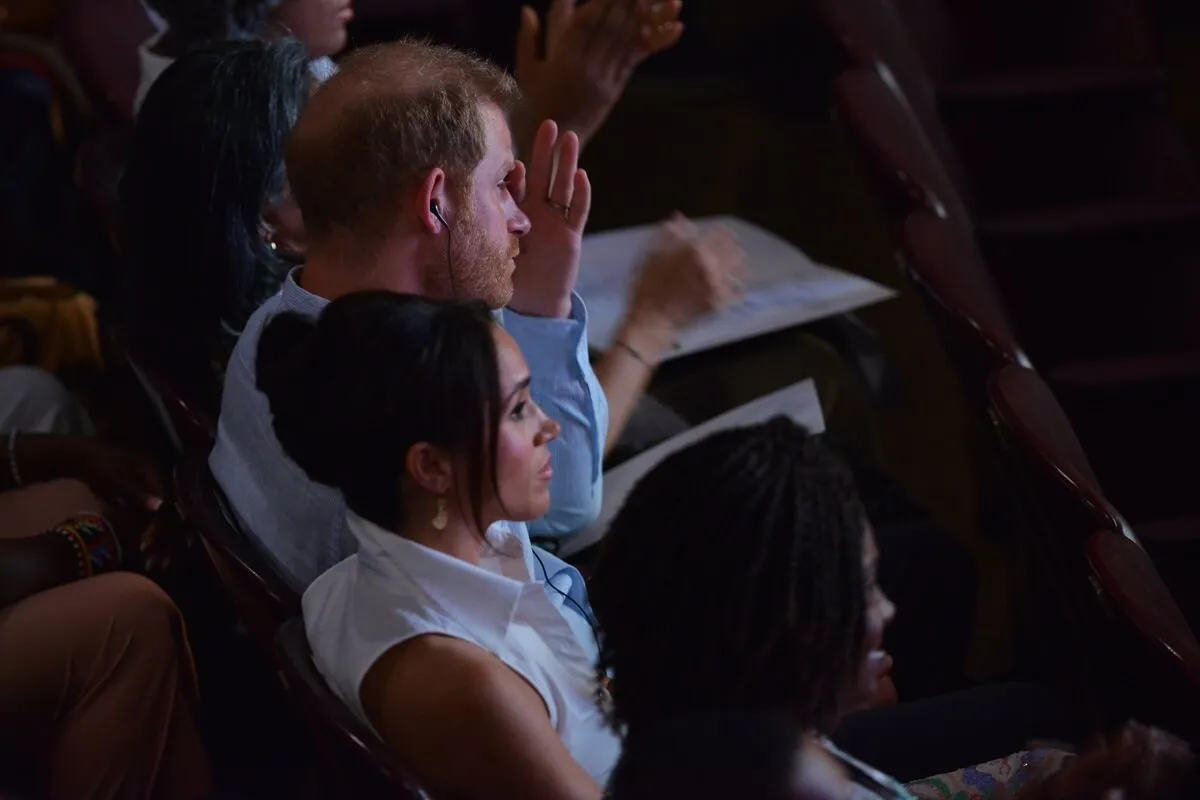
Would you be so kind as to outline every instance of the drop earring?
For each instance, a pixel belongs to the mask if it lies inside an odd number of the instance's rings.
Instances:
[[[273,239],[269,239],[267,243],[269,248],[274,252],[278,252],[278,246],[277,242]]]
[[[437,499],[437,510],[435,515],[432,520],[432,525],[436,530],[441,531],[445,529],[448,523],[448,513],[445,499],[439,496]]]

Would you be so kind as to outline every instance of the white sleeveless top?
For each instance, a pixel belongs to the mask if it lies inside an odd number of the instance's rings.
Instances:
[[[620,755],[620,744],[596,704],[595,641],[583,617],[564,605],[562,594],[533,577],[550,569],[556,587],[565,576],[556,567],[560,562],[548,553],[533,550],[523,523],[496,523],[487,533],[494,552],[476,566],[403,538],[348,512],[348,524],[360,550],[318,577],[303,594],[303,616],[315,664],[335,693],[369,726],[359,695],[361,683],[371,666],[390,648],[421,635],[436,634],[471,642],[494,655],[537,690],[549,712],[551,722],[570,754],[602,786]]]

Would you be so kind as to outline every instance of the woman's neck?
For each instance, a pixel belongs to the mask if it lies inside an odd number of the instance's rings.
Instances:
[[[474,565],[479,565],[486,540],[470,525],[463,520],[458,519],[451,521],[443,530],[437,530],[430,523],[403,526],[395,532],[402,537],[434,550],[441,552]]]

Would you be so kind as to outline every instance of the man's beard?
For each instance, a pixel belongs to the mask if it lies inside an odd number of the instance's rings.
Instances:
[[[450,262],[447,267],[451,285],[447,294],[453,293],[454,299],[467,299],[484,301],[490,308],[497,309],[506,306],[511,299],[513,291],[512,260],[517,249],[516,240],[513,236],[507,244],[498,246],[487,240],[474,215],[467,210],[460,214],[451,237]]]

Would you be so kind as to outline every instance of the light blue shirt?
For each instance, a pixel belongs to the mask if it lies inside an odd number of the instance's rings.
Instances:
[[[292,311],[316,318],[329,302],[299,287],[294,269],[280,290],[250,317],[227,366],[216,443],[208,463],[244,529],[291,584],[301,591],[322,573],[357,550],[346,524],[346,507],[339,491],[313,482],[285,454],[274,433],[268,399],[257,390],[255,365],[260,332],[274,314]],[[532,318],[505,309],[500,320],[521,348],[532,372],[531,391],[536,402],[561,426],[561,435],[550,445],[555,466],[551,487],[552,504],[547,516],[528,525],[533,536],[564,537],[583,528],[598,516],[602,489],[602,458],[608,423],[608,405],[587,357],[586,310],[581,299],[573,295],[571,315],[566,319]]]

